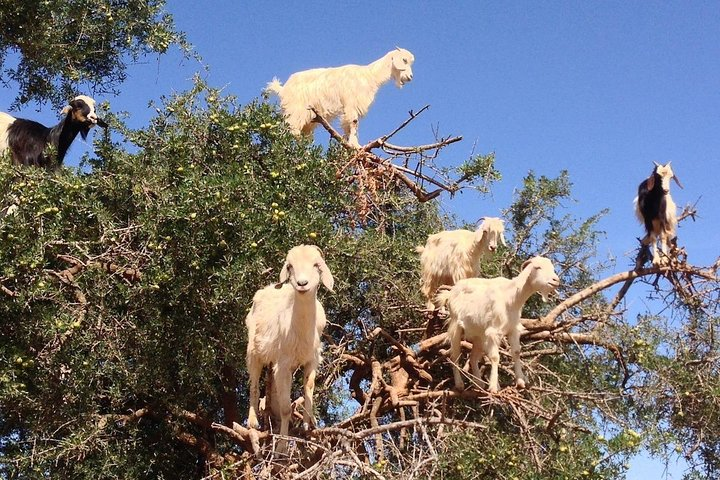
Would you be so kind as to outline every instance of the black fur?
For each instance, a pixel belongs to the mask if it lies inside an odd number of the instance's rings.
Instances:
[[[24,119],[16,119],[8,129],[8,142],[12,155],[12,164],[17,165],[34,166],[52,170],[59,168],[62,164],[67,151],[79,132],[85,140],[93,123],[87,119],[91,109],[82,99],[76,99],[70,102],[71,108],[60,123],[53,127],[47,127],[35,121]],[[46,149],[47,145],[57,145],[56,156],[51,157]],[[103,121],[98,119],[98,126],[108,127]]]
[[[666,195],[662,188],[662,179],[655,168],[652,175],[654,176],[654,184],[652,189],[648,189],[649,179],[645,179],[638,187],[638,208],[643,218],[647,234],[651,234],[653,230],[652,220],[657,219],[665,219],[667,205],[666,200]]]

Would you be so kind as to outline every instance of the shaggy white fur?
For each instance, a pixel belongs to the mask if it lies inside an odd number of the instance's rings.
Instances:
[[[432,300],[438,287],[442,285],[454,285],[458,280],[478,276],[482,257],[495,251],[499,243],[506,245],[503,220],[495,217],[485,217],[475,232],[463,229],[440,232],[429,236],[425,246],[417,246],[416,251],[421,254],[420,259],[422,273],[421,286],[422,292],[427,299],[427,308],[431,311],[434,307]]]
[[[448,334],[451,346],[450,357],[453,364],[455,388],[461,390],[465,387],[458,364],[461,351],[461,343],[464,338],[473,344],[469,360],[471,372],[477,381],[480,377],[479,362],[485,352],[491,363],[491,372],[489,382],[489,391],[495,394],[498,390],[498,370],[500,358],[499,349],[503,335],[507,336],[511,349],[517,388],[524,388],[527,381],[522,370],[520,359],[520,335],[523,327],[520,322],[522,309],[529,297],[534,293],[539,292],[544,300],[559,286],[560,281],[550,260],[544,257],[537,256],[528,260],[522,265],[520,273],[512,279],[498,277],[490,279],[470,278],[458,281],[451,289],[439,293],[436,300],[440,306],[447,306],[449,311],[448,326]]]
[[[267,84],[266,91],[279,95],[281,108],[288,123],[296,135],[311,135],[316,125],[313,121],[314,115],[309,108],[313,108],[329,122],[339,117],[347,142],[356,148],[360,147],[358,136],[358,120],[366,115],[380,86],[392,79],[399,88],[413,79],[412,67],[414,57],[412,53],[404,49],[396,48],[369,65],[347,65],[329,68],[319,68],[298,72],[291,75],[283,86],[277,78]]]
[[[281,284],[268,286],[255,293],[251,310],[246,319],[248,333],[247,364],[250,380],[250,404],[248,418],[248,427],[259,428],[257,413],[259,406],[259,379],[264,365],[272,365],[272,377],[271,412],[280,418],[280,435],[287,436],[292,409],[291,404],[291,389],[293,372],[302,365],[304,372],[304,420],[307,428],[316,426],[313,411],[313,394],[317,367],[321,359],[321,344],[320,337],[326,325],[326,316],[322,305],[316,297],[320,281],[332,292],[334,280],[319,248],[313,245],[301,245],[293,248],[288,252],[280,277]]]

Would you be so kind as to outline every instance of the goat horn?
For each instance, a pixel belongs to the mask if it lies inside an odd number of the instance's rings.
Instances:
[[[654,161],[653,162],[655,166],[655,167],[659,167],[661,166],[658,162]]]

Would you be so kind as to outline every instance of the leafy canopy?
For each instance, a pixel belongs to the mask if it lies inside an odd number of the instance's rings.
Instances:
[[[184,35],[176,31],[171,16],[164,10],[165,0],[0,0],[0,82],[17,89],[15,106],[34,101],[40,103],[50,100],[58,105],[77,94],[80,83],[99,93],[115,93],[126,77],[127,64],[149,54],[163,54],[174,44],[180,46],[186,53],[191,50]]]

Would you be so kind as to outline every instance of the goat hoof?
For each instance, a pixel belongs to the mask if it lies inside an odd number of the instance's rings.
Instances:
[[[518,379],[517,381],[516,379],[516,387],[518,390],[522,390],[526,388],[526,380],[522,379]]]

